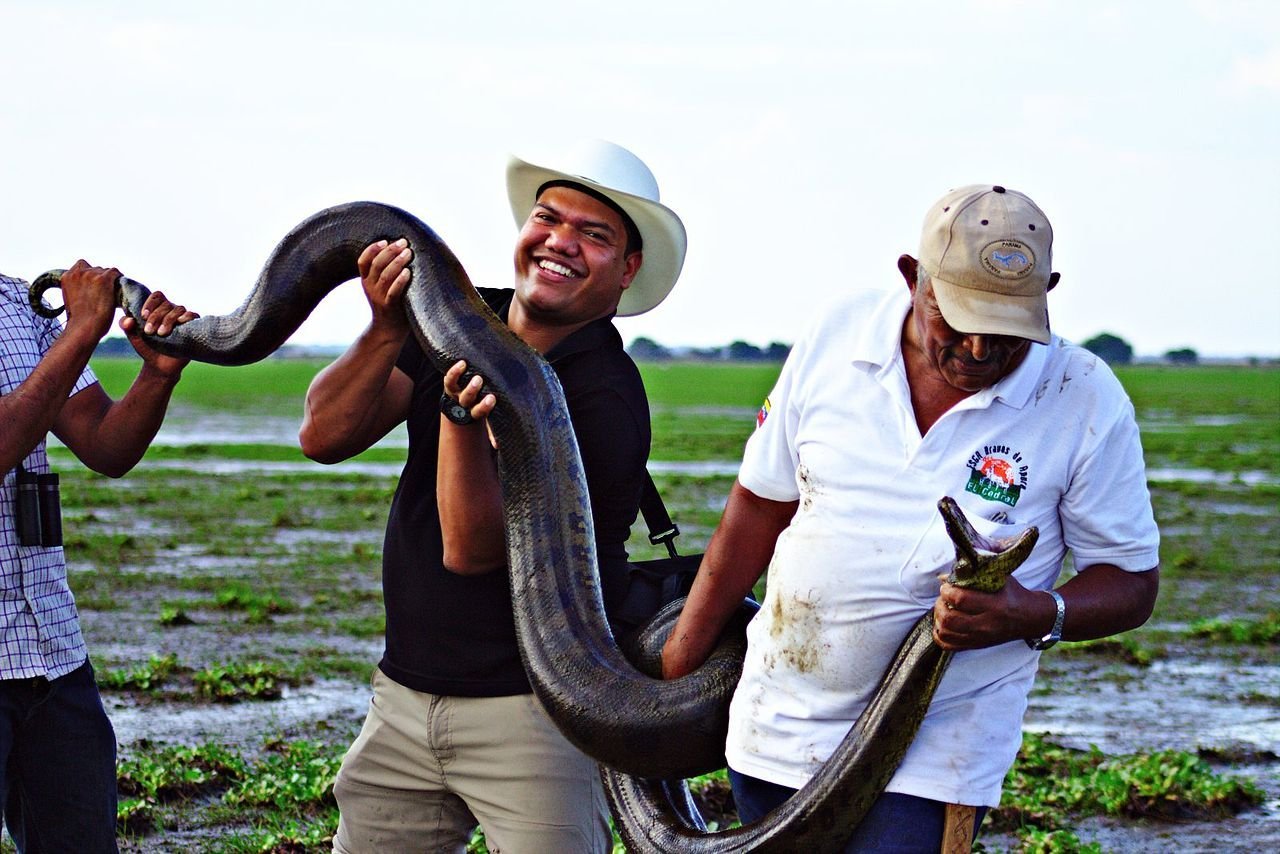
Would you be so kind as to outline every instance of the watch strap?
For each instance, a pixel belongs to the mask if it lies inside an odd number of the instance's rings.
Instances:
[[[469,409],[447,394],[442,393],[440,403],[441,413],[451,422],[460,426],[467,426],[475,421],[471,414]]]
[[[1065,616],[1065,603],[1062,596],[1055,590],[1045,591],[1054,598],[1056,605],[1056,616],[1050,632],[1040,639],[1031,639],[1025,640],[1029,647],[1035,650],[1044,650],[1050,648],[1060,640]]]

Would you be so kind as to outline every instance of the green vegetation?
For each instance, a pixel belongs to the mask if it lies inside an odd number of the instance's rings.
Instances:
[[[1270,613],[1257,620],[1226,620],[1214,618],[1194,621],[1188,632],[1193,636],[1231,644],[1273,644],[1280,643],[1280,613]]]
[[[173,400],[175,404],[193,406],[215,412],[289,416],[301,418],[303,398],[312,378],[330,360],[316,359],[269,359],[247,368],[218,366],[192,362],[185,370],[183,380],[174,391]],[[133,358],[94,358],[92,367],[103,386],[113,397],[118,397],[126,391],[137,373],[140,361]]]
[[[1166,751],[1134,756],[1107,756],[1096,750],[1078,751],[1051,744],[1043,735],[1026,734],[1017,760],[1005,780],[1003,802],[987,818],[985,828],[994,831],[1013,831],[1031,843],[1027,851],[1090,851],[1065,829],[1084,816],[1103,815],[1174,820],[1223,818],[1262,801],[1262,792],[1250,781],[1216,775],[1202,758],[1182,751]]]
[[[229,813],[252,816],[252,827],[228,835],[238,851],[326,851],[338,820],[331,789],[341,758],[341,750],[319,742],[269,739],[259,759],[249,759],[214,742],[193,747],[144,745],[117,764],[121,801],[118,813],[121,828],[137,835],[153,826],[165,805],[212,799]],[[1048,742],[1043,735],[1027,734],[1016,763],[1006,779],[1004,805],[988,814],[985,832],[1014,832],[1025,851],[1084,852],[1102,850],[1083,842],[1067,828],[1083,817],[1101,815],[1175,819],[1223,817],[1260,802],[1262,794],[1252,783],[1212,773],[1204,759],[1184,752],[1164,751],[1146,755],[1108,757],[1097,751],[1070,750]],[[724,771],[690,781],[690,788],[712,830],[736,827]],[[475,832],[469,852],[485,852],[483,832]],[[620,854],[625,850],[617,840],[614,851]]]
[[[278,699],[281,695],[281,684],[290,680],[280,669],[262,662],[215,664],[195,672],[192,677],[198,696],[221,702],[231,702],[247,699]]]
[[[1231,474],[1258,470],[1280,478],[1280,370],[1265,367],[1181,366],[1118,366],[1115,372],[1131,397],[1143,429],[1144,449],[1149,467],[1201,468],[1225,473],[1224,483],[1231,483]]]
[[[279,699],[283,685],[296,683],[302,678],[286,668],[260,661],[220,663],[197,669],[181,665],[176,654],[170,653],[163,656],[152,654],[146,663],[103,671],[97,678],[98,686],[105,691],[124,691],[147,694],[169,700],[187,701],[192,698],[222,702],[236,702],[247,700]]]
[[[647,393],[654,408],[685,408],[700,409],[744,407],[753,415],[773,386],[781,367],[780,363],[743,364],[739,363],[669,362],[665,363],[642,363],[640,367]]]
[[[343,753],[332,746],[313,742],[269,740],[259,759],[249,759],[217,743],[206,743],[195,747],[142,745],[135,754],[118,760],[117,775],[121,798],[116,817],[121,830],[133,836],[154,828],[164,812],[183,812],[171,808],[211,800],[214,813],[252,816],[257,827],[227,834],[226,843],[244,851],[326,850],[338,821],[331,786]]]
[[[179,667],[176,654],[160,656],[153,654],[146,663],[135,666],[105,671],[97,676],[97,683],[102,690],[114,690],[151,691],[157,689],[169,681],[170,677]]]
[[[272,614],[280,614],[295,610],[291,603],[272,592],[261,592],[251,589],[246,583],[234,582],[215,592],[215,600],[217,607],[225,610],[246,612],[245,622],[254,623],[268,622]],[[277,523],[275,527],[283,527]]]
[[[1136,667],[1143,668],[1150,666],[1153,661],[1165,657],[1163,651],[1143,644],[1131,634],[1124,634],[1115,637],[1062,645],[1061,654],[1072,656],[1084,655],[1122,663]]]

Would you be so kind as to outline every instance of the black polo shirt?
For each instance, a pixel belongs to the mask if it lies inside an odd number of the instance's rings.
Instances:
[[[413,690],[452,696],[500,696],[530,692],[517,649],[508,574],[503,568],[478,576],[463,576],[444,570],[442,538],[437,508],[436,479],[442,376],[432,365],[413,336],[409,337],[396,363],[415,383],[408,421],[409,454],[392,503],[384,545],[383,584],[387,618],[386,649],[379,666],[388,677]],[[625,578],[627,554],[624,547],[636,518],[651,438],[648,404],[640,375],[610,317],[585,325],[545,354],[562,384],[588,484],[603,585],[606,591],[616,589],[616,579]],[[512,289],[478,289],[482,297],[506,322]]]

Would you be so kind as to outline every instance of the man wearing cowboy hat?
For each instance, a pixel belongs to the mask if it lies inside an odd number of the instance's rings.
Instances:
[[[386,649],[373,678],[374,697],[364,727],[342,763],[334,788],[342,816],[333,847],[340,852],[424,850],[463,852],[475,825],[483,827],[490,850],[518,852],[597,852],[611,849],[608,813],[596,765],[562,737],[531,692],[517,649],[507,573],[501,495],[485,418],[497,404],[492,395],[480,396],[481,377],[463,385],[464,362],[442,375],[432,367],[410,331],[400,302],[409,283],[410,250],[401,242],[368,246],[358,263],[373,320],[349,350],[317,376],[308,392],[300,440],[305,454],[321,462],[338,462],[366,449],[401,421],[408,423],[409,454],[389,515],[384,551]],[[606,603],[611,578],[626,573],[625,543],[637,514],[650,443],[649,410],[638,370],[626,353],[612,317],[649,311],[671,291],[682,267],[686,242],[682,221],[659,201],[658,186],[647,166],[626,149],[597,139],[579,144],[549,160],[510,159],[507,171],[508,194],[517,225],[514,290],[481,289],[480,294],[517,335],[547,358],[562,384],[586,474]]]
[[[728,617],[767,567],[769,591],[748,631],[749,649],[732,705],[726,754],[740,816],[746,822],[761,817],[809,780],[848,732],[877,686],[903,637],[923,614],[933,611],[935,642],[956,653],[917,735],[886,789],[857,830],[846,851],[913,851],[964,850],[986,808],[999,804],[1001,783],[1020,746],[1022,718],[1041,652],[1057,642],[1098,638],[1135,628],[1150,616],[1158,588],[1158,544],[1133,409],[1116,378],[1096,356],[1051,334],[1046,295],[1059,278],[1051,269],[1052,230],[1043,212],[1027,196],[1000,186],[974,185],[947,193],[927,213],[919,254],[897,259],[906,288],[844,295],[796,345],[759,416],[729,501],[663,656],[664,676],[675,679],[700,665]],[[955,554],[935,504],[952,495],[979,533],[995,539],[1039,527],[1036,548],[997,595],[938,583]],[[1077,572],[1054,590],[1069,549]]]

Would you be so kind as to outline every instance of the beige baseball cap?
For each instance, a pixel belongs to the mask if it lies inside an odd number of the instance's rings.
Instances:
[[[925,218],[918,260],[932,279],[935,297],[946,322],[959,332],[1016,336],[1044,344],[1051,341],[1046,297],[1051,277],[1052,227],[1042,210],[1025,194],[997,185],[971,185],[950,191],[932,206]]]

